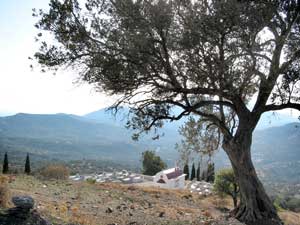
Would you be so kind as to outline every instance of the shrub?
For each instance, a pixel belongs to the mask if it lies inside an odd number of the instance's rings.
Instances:
[[[300,199],[298,198],[293,198],[289,199],[286,203],[287,209],[288,209],[295,212],[300,212]]]
[[[277,197],[273,202],[273,204],[275,207],[277,211],[281,211],[285,208],[283,206],[282,208],[283,202],[283,200],[279,197]]]
[[[86,178],[86,182],[90,184],[95,184],[96,182],[96,180],[92,178],[88,178],[87,180]]]
[[[69,170],[66,166],[62,165],[51,165],[44,167],[40,172],[40,174],[41,178],[45,179],[49,179],[64,180],[68,179],[69,175]]]
[[[8,178],[5,176],[0,176],[0,208],[4,208],[8,207],[9,197],[10,195],[8,185]]]

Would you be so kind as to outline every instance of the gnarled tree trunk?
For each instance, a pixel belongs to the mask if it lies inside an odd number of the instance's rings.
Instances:
[[[223,143],[223,147],[230,159],[235,175],[237,178],[240,188],[240,203],[234,211],[235,217],[239,220],[249,225],[273,225],[283,224],[279,218],[277,214],[276,210],[271,201],[269,197],[268,197],[262,184],[258,178],[254,167],[251,158],[251,154],[250,150],[251,146],[252,134],[249,133],[242,138],[236,138],[229,141]]]

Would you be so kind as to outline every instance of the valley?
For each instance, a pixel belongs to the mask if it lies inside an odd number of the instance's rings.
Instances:
[[[104,109],[83,116],[79,116],[66,114],[51,114],[47,115],[29,114],[20,113],[12,116],[0,117],[0,157],[8,151],[11,161],[16,165],[22,164],[26,154],[29,153],[33,162],[33,166],[37,166],[44,161],[58,161],[65,162],[85,160],[91,160],[98,161],[97,165],[101,168],[108,168],[110,164],[115,166],[120,165],[126,169],[137,170],[140,166],[140,161],[142,152],[149,149],[155,150],[170,167],[174,166],[176,161],[179,159],[178,153],[175,149],[175,144],[180,141],[180,136],[178,132],[179,127],[185,122],[183,121],[168,123],[158,132],[163,135],[157,140],[153,140],[154,133],[142,136],[138,142],[131,139],[133,132],[125,128],[127,110],[126,109],[115,117]],[[300,125],[297,120],[287,116],[281,115],[275,117],[271,115],[266,115],[262,120],[254,134],[253,140],[252,155],[253,160],[259,171],[260,176],[267,181],[285,182],[294,183],[300,183],[300,154],[299,150],[300,142]],[[225,153],[220,149],[215,155],[216,168],[222,168],[230,165],[229,161]],[[272,127],[266,128],[266,124],[271,124],[267,121],[272,121]]]

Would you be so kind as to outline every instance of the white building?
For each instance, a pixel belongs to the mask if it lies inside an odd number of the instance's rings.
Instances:
[[[165,170],[159,172],[154,176],[153,181],[161,187],[165,188],[178,189],[184,189],[185,185],[185,174],[183,174],[182,169],[181,171],[178,167],[174,167],[176,168],[173,168]]]

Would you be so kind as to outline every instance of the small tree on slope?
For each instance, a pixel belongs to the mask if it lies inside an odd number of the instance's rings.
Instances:
[[[3,167],[2,173],[5,174],[7,174],[9,171],[9,165],[7,151],[4,156]]]

